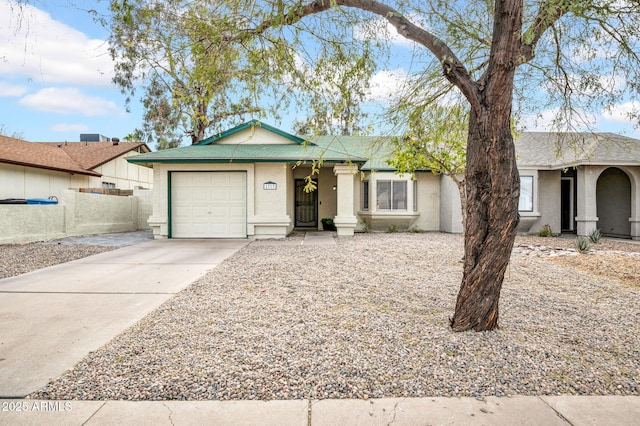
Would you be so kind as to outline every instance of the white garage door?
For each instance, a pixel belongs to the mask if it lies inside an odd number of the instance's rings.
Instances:
[[[171,177],[171,197],[172,237],[177,238],[246,238],[246,172],[172,172]]]

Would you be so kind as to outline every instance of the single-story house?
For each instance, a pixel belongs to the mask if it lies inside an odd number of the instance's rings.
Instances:
[[[148,168],[126,162],[128,157],[150,152],[149,146],[139,142],[121,142],[117,139],[98,141],[66,142],[32,142],[0,135],[0,199],[47,198],[51,196],[60,197],[63,191],[72,188],[99,188],[120,189],[151,188],[153,184],[153,172]]]
[[[153,167],[155,189],[152,214],[148,221],[156,238],[282,238],[295,229],[322,229],[321,218],[333,218],[339,236],[352,235],[354,231],[368,229],[411,228],[428,231],[458,232],[462,231],[459,196],[451,178],[424,171],[409,175],[399,175],[384,161],[389,155],[388,145],[381,137],[329,136],[299,137],[257,121],[251,121],[190,146],[143,154],[127,158],[131,163]],[[520,204],[521,232],[536,232],[547,223],[557,233],[564,231],[586,235],[598,226],[605,234],[640,239],[640,141],[611,134],[579,134],[584,140],[579,150],[564,149],[562,156],[556,156],[555,143],[568,135],[545,133],[525,133],[515,142],[522,184]],[[317,183],[317,190],[306,191],[309,175]]]

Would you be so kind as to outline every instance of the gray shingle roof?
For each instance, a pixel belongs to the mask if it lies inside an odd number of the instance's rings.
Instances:
[[[518,165],[524,167],[542,169],[557,169],[581,165],[640,165],[640,140],[610,133],[562,133],[540,132],[525,132],[515,141],[515,145]]]

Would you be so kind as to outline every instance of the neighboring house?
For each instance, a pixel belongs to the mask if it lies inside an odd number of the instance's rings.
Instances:
[[[640,140],[609,133],[551,133],[532,132],[523,134],[516,142],[517,160],[521,178],[521,194],[520,203],[521,229],[536,232],[547,223],[554,232],[575,232],[579,235],[587,235],[597,227],[605,235],[627,238],[640,239]]]
[[[153,173],[147,168],[128,163],[125,159],[131,156],[151,152],[146,144],[134,142],[120,142],[116,139],[104,142],[30,142],[0,135],[0,199],[15,198],[47,198],[52,195],[60,198],[62,191],[71,188],[115,188],[119,189],[152,188]]]
[[[450,178],[425,171],[409,175],[398,175],[384,160],[389,157],[388,139],[375,137],[323,136],[304,139],[256,121],[251,121],[191,146],[155,152],[128,158],[128,162],[153,167],[155,186],[152,217],[148,220],[156,238],[282,238],[295,229],[321,229],[321,218],[333,218],[339,235],[352,235],[355,230],[366,229],[413,228],[428,231],[458,232],[462,231],[459,196],[454,183]],[[551,134],[523,134],[516,144],[522,184],[520,204],[521,230],[534,232],[547,223],[556,232],[563,230],[586,234],[598,226],[607,234],[639,238],[640,148],[636,140],[613,135],[583,136],[603,142],[604,150],[595,142],[584,146],[585,157],[556,158],[553,146],[557,137]],[[317,191],[304,191],[309,175],[317,182]],[[627,227],[622,226],[621,215],[626,215]],[[614,207],[623,202],[620,210]]]

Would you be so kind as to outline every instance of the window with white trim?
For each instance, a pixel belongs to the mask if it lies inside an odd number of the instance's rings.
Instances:
[[[407,181],[377,181],[376,195],[377,205],[377,210],[407,210]]]
[[[107,182],[102,182],[102,188],[105,189],[115,189],[116,187],[115,183]]]
[[[533,199],[534,181],[533,176],[521,176],[520,179],[521,183],[519,203],[518,206],[518,211],[533,212],[534,198]]]
[[[416,212],[418,211],[418,189],[417,180],[413,180],[413,211]]]

